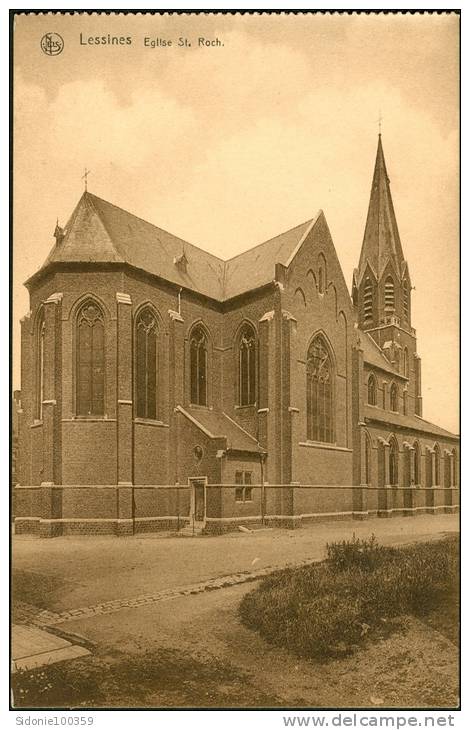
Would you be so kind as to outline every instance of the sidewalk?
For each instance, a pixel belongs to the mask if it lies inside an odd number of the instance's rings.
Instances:
[[[91,653],[83,647],[75,645],[64,639],[48,632],[35,627],[13,624],[12,629],[12,671],[28,670],[62,661],[77,658]]]
[[[105,537],[64,537],[47,540],[32,539],[16,536],[13,540],[13,568],[17,575],[17,597],[27,601],[28,597],[20,593],[32,582],[47,584],[42,607],[58,613],[118,599],[122,600],[171,588],[189,585],[238,573],[257,571],[324,557],[325,543],[350,538],[353,534],[363,539],[375,534],[379,542],[391,545],[436,538],[445,533],[454,533],[459,531],[459,515],[423,515],[413,518],[372,519],[363,522],[343,521],[315,524],[293,531],[270,529],[248,533],[238,532],[216,537],[183,538],[179,537],[158,538],[148,535],[125,538]]]

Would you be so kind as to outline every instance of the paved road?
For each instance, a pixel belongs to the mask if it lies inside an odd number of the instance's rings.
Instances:
[[[350,538],[354,532],[360,538],[375,534],[383,544],[399,544],[421,539],[429,539],[446,532],[456,532],[459,528],[459,517],[455,515],[423,515],[413,518],[372,519],[364,522],[341,521],[317,524],[293,531],[274,529],[249,533],[232,533],[224,536],[195,538],[143,536],[125,538],[105,537],[63,537],[50,540],[16,536],[13,542],[13,562],[15,570],[35,573],[48,579],[50,586],[47,609],[58,612],[156,593],[164,589],[179,587],[233,574],[290,564],[323,557],[326,542]]]

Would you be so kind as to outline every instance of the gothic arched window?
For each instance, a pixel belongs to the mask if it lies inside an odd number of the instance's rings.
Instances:
[[[390,391],[390,410],[396,412],[398,411],[398,391],[397,387],[395,383],[394,382],[391,386]]]
[[[377,385],[375,375],[371,374],[368,380],[368,404],[376,406],[377,402]]]
[[[371,324],[373,317],[373,286],[371,281],[368,276],[365,281],[364,287],[363,300],[363,310],[364,324]]]
[[[156,314],[150,307],[146,307],[137,315],[136,326],[136,345],[135,349],[136,357],[135,369],[136,377],[136,416],[140,418],[157,419],[157,371],[158,367],[157,356],[157,349],[158,331]]]
[[[414,448],[414,456],[413,454],[414,462],[414,483],[418,485],[421,483],[421,454],[419,442],[415,441],[413,446]]]
[[[405,279],[403,283],[403,314],[405,323],[409,324],[409,290],[408,281]]]
[[[393,437],[390,442],[389,449],[389,478],[391,486],[398,486],[398,447],[396,442]]]
[[[440,451],[439,446],[440,445],[436,444],[434,450],[435,455],[434,466],[434,485],[439,487],[440,483]]]
[[[208,401],[207,386],[208,367],[207,348],[207,338],[204,329],[200,326],[196,326],[193,330],[190,339],[190,400],[192,404],[207,406]]]
[[[406,346],[403,351],[403,370],[404,376],[408,378],[409,376],[409,354],[408,349]]]
[[[333,368],[331,358],[325,341],[322,335],[317,335],[313,340],[309,348],[307,356],[307,438],[315,441],[332,443],[334,430],[333,415]]]
[[[80,308],[77,315],[77,372],[76,395],[76,407],[77,415],[88,416],[93,415],[100,416],[104,415],[104,377],[105,367],[104,344],[104,319],[102,310],[94,300],[87,300]]]
[[[45,325],[44,310],[41,310],[37,325],[36,338],[36,385],[35,394],[36,398],[35,405],[35,418],[41,421],[43,412],[44,386],[44,357],[45,335]]]
[[[385,281],[384,296],[384,305],[385,313],[390,314],[395,312],[395,290],[393,278],[392,276],[388,276]]]
[[[254,405],[256,401],[256,337],[253,328],[247,324],[243,328],[240,334],[239,341],[239,406]]]

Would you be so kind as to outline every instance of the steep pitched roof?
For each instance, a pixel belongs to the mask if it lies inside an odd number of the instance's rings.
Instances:
[[[53,262],[94,262],[98,263],[109,262],[122,262],[126,260],[121,256],[109,234],[102,217],[94,204],[94,196],[85,193],[81,198],[64,230],[64,235],[60,243],[56,244],[49,254],[42,268]]]
[[[454,440],[458,440],[459,436],[448,431],[438,426],[415,415],[407,415],[386,411],[376,406],[371,406],[365,403],[364,408],[364,415],[366,420],[378,422],[387,426],[396,426],[436,436],[444,437]]]
[[[274,267],[275,263],[287,264],[290,257],[309,229],[314,219],[311,219],[284,233],[279,235],[240,254],[225,262],[225,298],[229,299],[244,291],[260,286],[274,278]]]
[[[404,376],[397,371],[390,362],[372,337],[371,335],[358,329],[357,332],[363,352],[365,362],[377,368],[390,373],[399,378],[405,379]]]
[[[313,223],[312,219],[229,260],[225,261],[165,231],[90,193],[85,191],[64,230],[64,237],[54,247],[40,270],[51,264],[61,262],[90,263],[117,262],[126,263],[178,285],[221,301],[225,300],[266,284],[274,279],[276,263],[286,263]],[[176,263],[183,253],[188,264],[182,267]]]
[[[404,257],[397,225],[390,188],[390,181],[387,173],[380,134],[379,133],[378,145],[368,211],[359,265],[358,280],[361,280],[368,262],[378,279],[388,262],[392,261],[399,275],[403,274]]]
[[[263,450],[257,440],[241,427],[241,426],[222,411],[211,409],[206,409],[177,406],[177,410],[181,413],[199,428],[210,438],[227,438],[227,450],[262,453]]]

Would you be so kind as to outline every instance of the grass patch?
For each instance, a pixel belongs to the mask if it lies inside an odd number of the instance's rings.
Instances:
[[[50,608],[51,602],[51,598],[57,591],[64,590],[64,581],[53,575],[48,575],[25,570],[14,569],[12,576],[12,596],[14,602],[25,602],[33,605],[41,609],[46,609]]]
[[[246,674],[229,664],[212,657],[194,656],[180,649],[161,648],[137,655],[131,655],[116,651],[113,655],[89,657],[66,663],[60,663],[34,670],[20,671],[12,676],[12,685],[15,708],[156,707],[205,707],[268,706],[281,705],[278,699],[262,692],[250,681]]]
[[[258,588],[244,596],[239,607],[240,616],[245,625],[260,632],[263,637],[275,644],[310,658],[323,659],[347,654],[368,640],[390,631],[397,618],[405,615],[428,616],[441,607],[450,593],[456,590],[458,579],[458,538],[453,538],[396,548],[380,546],[374,537],[366,541],[356,539],[329,544],[326,549],[327,557],[324,563],[282,570],[264,579]]]

